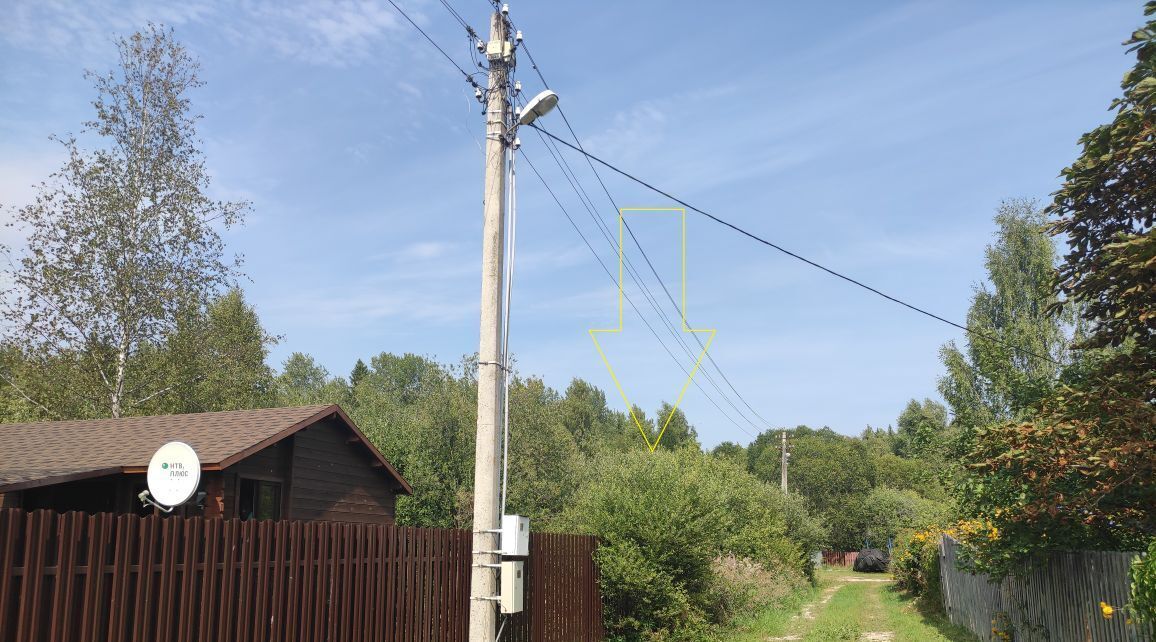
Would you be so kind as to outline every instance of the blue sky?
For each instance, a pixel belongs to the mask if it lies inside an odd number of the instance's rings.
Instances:
[[[1058,186],[1057,172],[1075,157],[1077,136],[1103,121],[1129,59],[1119,44],[1141,20],[1141,2],[758,3],[754,2],[513,2],[512,15],[580,137],[591,151],[710,211],[795,251],[949,318],[963,320],[1001,198],[1045,198]],[[0,205],[21,206],[65,157],[48,135],[76,132],[91,113],[92,90],[82,69],[107,69],[115,62],[111,39],[151,20],[169,24],[200,61],[207,86],[193,94],[215,196],[254,203],[247,225],[226,233],[231,250],[245,255],[246,291],[270,331],[285,337],[270,358],[276,366],[293,350],[311,353],[335,375],[381,351],[420,353],[451,362],[477,349],[481,216],[482,116],[461,76],[382,0],[323,2],[89,2],[8,0],[0,31]],[[961,333],[829,277],[690,213],[687,219],[687,316],[692,326],[717,328],[712,358],[760,417],[753,415],[708,362],[714,381],[690,388],[682,404],[705,444],[747,440],[764,425],[826,425],[847,434],[892,423],[908,398],[937,397],[938,348]],[[614,325],[616,288],[526,165],[518,161],[518,253],[511,340],[521,370],[561,389],[576,375],[600,386],[622,408],[586,330]],[[630,309],[612,357],[631,400],[652,414],[661,400],[674,400],[689,363],[633,283],[625,288],[683,363],[676,365]],[[525,134],[523,148],[611,269],[616,255],[536,136]],[[673,217],[630,218],[654,265],[678,299],[678,236]],[[465,35],[439,3],[399,1],[464,66],[471,62]],[[674,204],[604,172],[607,187],[622,207],[666,207]],[[583,160],[567,158],[594,201],[596,215],[612,227],[615,215]],[[458,11],[480,31],[488,23],[487,1],[451,0]],[[524,56],[516,73],[530,94],[542,88]],[[677,313],[650,276],[648,285],[672,319]],[[555,113],[540,122],[560,135],[566,130]],[[628,246],[627,256],[649,275],[641,257]]]

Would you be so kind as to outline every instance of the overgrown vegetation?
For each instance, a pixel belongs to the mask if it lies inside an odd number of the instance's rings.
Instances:
[[[631,640],[660,634],[671,639],[696,639],[715,625],[730,623],[738,615],[763,606],[802,583],[805,551],[789,537],[782,495],[728,460],[705,456],[695,448],[671,452],[636,452],[600,459],[592,466],[562,521],[570,529],[598,535],[602,543],[598,554],[603,581],[603,598],[609,613],[607,624],[610,632]]]

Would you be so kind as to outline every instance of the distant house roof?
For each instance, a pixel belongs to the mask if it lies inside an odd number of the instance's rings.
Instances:
[[[324,419],[335,417],[349,428],[376,462],[395,480],[402,491],[410,495],[413,489],[337,405],[308,406],[92,420],[80,420],[0,425],[0,493],[117,473],[144,473],[152,456],[163,443],[175,440],[185,441],[196,451],[204,470],[220,470]]]

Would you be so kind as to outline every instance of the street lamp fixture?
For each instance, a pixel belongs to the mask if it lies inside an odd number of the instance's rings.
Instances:
[[[538,94],[527,103],[518,120],[518,125],[530,125],[540,117],[550,112],[557,106],[559,98],[554,91],[547,89]]]

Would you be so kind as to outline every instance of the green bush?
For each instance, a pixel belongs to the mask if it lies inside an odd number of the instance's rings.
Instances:
[[[932,605],[941,605],[941,599],[939,555],[939,542],[941,535],[941,529],[933,527],[918,531],[905,531],[900,534],[893,548],[890,569],[896,581],[897,586],[915,595],[922,596]]]
[[[771,577],[746,566],[753,563],[797,587],[803,580],[804,549],[789,538],[781,493],[755,478],[736,463],[691,450],[640,452],[602,458],[594,465],[562,520],[567,528],[600,536],[599,558],[606,628],[611,635],[625,640],[702,640],[715,625],[724,624],[733,614],[762,600],[758,587]],[[746,576],[742,586],[734,590],[721,580],[727,558],[738,560],[728,571]]]
[[[1152,539],[1146,553],[1134,560],[1130,570],[1131,582],[1131,595],[1129,608],[1136,619],[1148,623],[1149,628],[1156,634],[1156,539]]]

